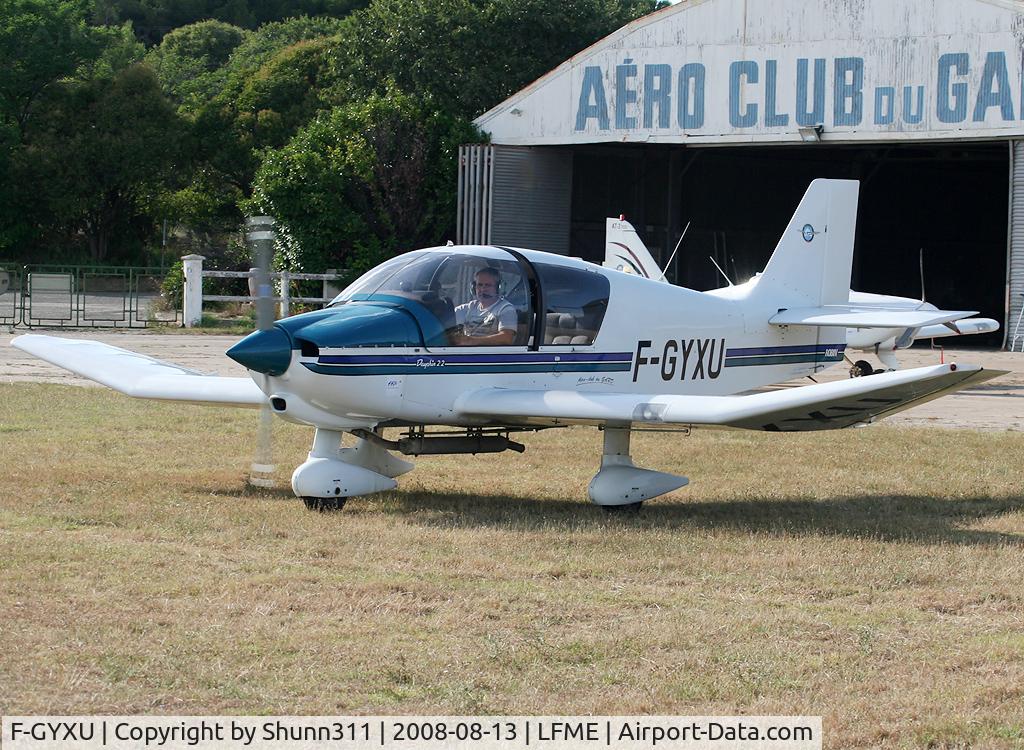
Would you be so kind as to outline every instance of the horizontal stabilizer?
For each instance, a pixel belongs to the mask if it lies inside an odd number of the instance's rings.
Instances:
[[[560,423],[618,423],[708,425],[770,431],[804,431],[837,429],[868,422],[1006,373],[973,366],[939,365],[845,380],[741,396],[700,396],[522,390],[488,388],[466,393],[456,405],[461,414]]]
[[[985,318],[969,318],[956,320],[954,329],[944,324],[923,327],[915,333],[915,340],[953,336],[989,333],[999,330],[1000,324],[993,319]]]
[[[202,373],[96,341],[27,334],[13,339],[11,345],[39,358],[132,397],[162,400],[249,407],[258,407],[266,401],[266,396],[249,377],[229,377],[206,375]]]
[[[877,307],[864,307],[853,305],[828,305],[820,307],[807,307],[782,310],[768,320],[773,325],[799,325],[856,328],[919,328],[959,320],[974,315],[976,311],[917,310],[899,309],[881,309]]]

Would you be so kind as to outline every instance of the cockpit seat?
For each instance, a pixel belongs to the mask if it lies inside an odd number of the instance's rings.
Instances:
[[[578,314],[570,312],[549,312],[546,317],[545,344],[550,345],[588,345],[593,342],[594,333],[581,327],[582,310]]]

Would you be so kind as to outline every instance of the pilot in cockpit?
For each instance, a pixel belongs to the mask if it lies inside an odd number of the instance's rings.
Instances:
[[[474,273],[474,287],[475,299],[455,307],[456,324],[461,326],[461,330],[452,334],[450,338],[453,344],[469,346],[488,345],[512,345],[517,329],[517,313],[515,307],[500,295],[501,274],[495,267],[485,267]]]

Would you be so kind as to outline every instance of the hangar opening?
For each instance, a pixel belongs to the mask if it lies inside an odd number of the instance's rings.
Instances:
[[[475,120],[491,143],[459,150],[459,240],[517,245],[602,260],[606,216],[626,215],[659,262],[665,263],[688,222],[691,227],[667,271],[670,281],[701,290],[725,284],[709,255],[738,283],[762,268],[810,181],[818,177],[858,179],[860,192],[852,287],[859,291],[919,298],[923,287],[926,300],[943,309],[972,310],[1002,323],[999,333],[974,336],[966,343],[1024,348],[1024,329],[1015,337],[1024,306],[1024,43],[1014,29],[1024,28],[1024,7],[1001,0],[813,0],[683,0],[622,28],[573,57]]]
[[[734,283],[743,281],[762,269],[810,181],[818,177],[857,179],[861,185],[852,285],[855,290],[920,298],[922,257],[925,299],[943,309],[977,309],[982,316],[1001,319],[1005,312],[1007,181],[1009,151],[1005,142],[914,145],[753,147],[689,149],[667,146],[572,146],[572,187],[569,253],[599,263],[604,257],[605,216],[626,215],[663,268],[686,226],[690,226],[666,274],[671,282],[703,291],[726,283],[708,257],[712,256]],[[1000,345],[1003,332],[972,338],[973,345]]]

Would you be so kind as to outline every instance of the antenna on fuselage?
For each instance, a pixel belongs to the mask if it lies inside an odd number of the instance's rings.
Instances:
[[[684,238],[690,227],[692,220],[688,221],[673,251],[668,260],[665,264],[660,277],[659,280],[666,279],[667,270],[668,270],[678,251]]]
[[[250,271],[253,284],[250,292],[254,299],[256,329],[261,331],[272,329],[275,320],[274,300],[269,271],[273,256],[273,247],[276,236],[273,228],[275,219],[267,216],[251,217],[246,220],[246,239],[249,244],[254,267]],[[273,418],[268,400],[260,408],[257,432],[257,446],[250,473],[249,485],[269,489],[275,486],[273,475],[276,468],[273,458],[272,441]]]
[[[920,278],[921,300],[922,303],[926,302],[925,287],[924,266],[923,255],[923,247],[919,249],[919,270]]]
[[[728,276],[725,272],[719,265],[713,256],[708,256],[712,263],[728,284],[730,287],[735,285]]]

